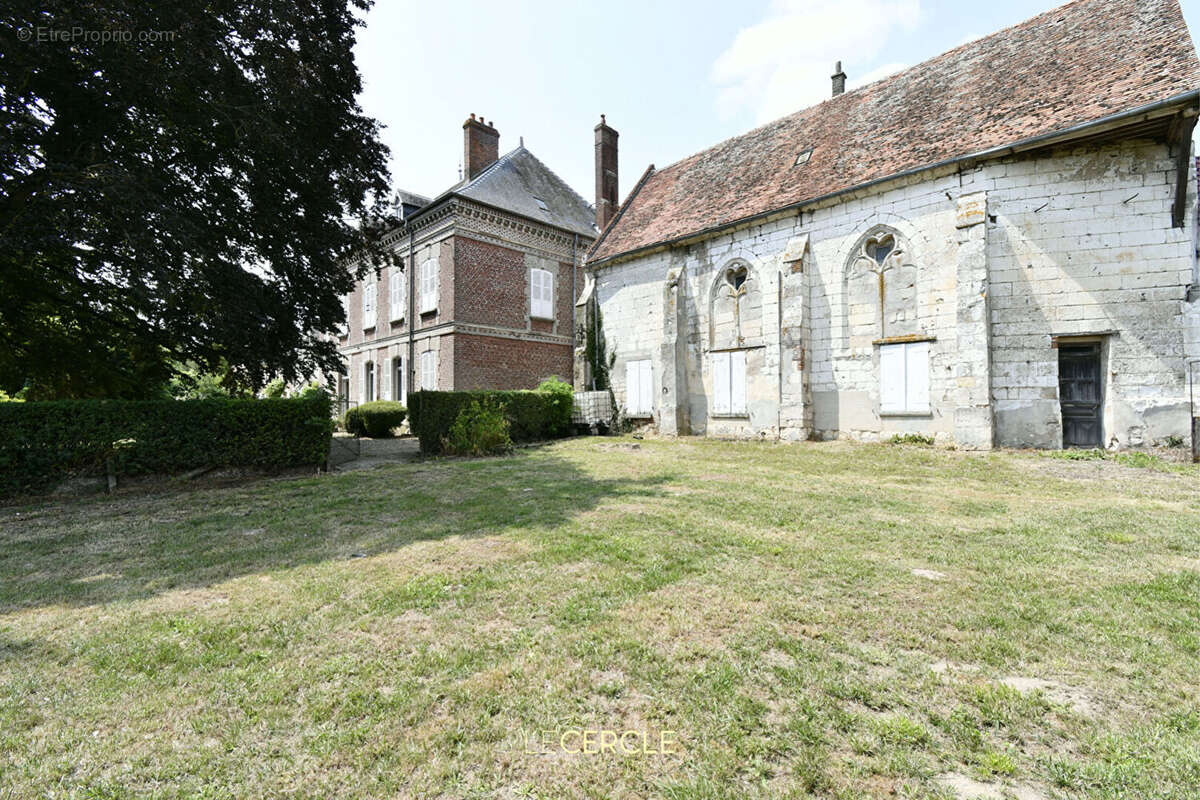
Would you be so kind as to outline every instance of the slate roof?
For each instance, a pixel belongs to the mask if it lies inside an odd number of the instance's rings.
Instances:
[[[588,256],[592,264],[913,170],[1023,141],[1180,96],[1200,87],[1200,66],[1177,0],[1077,0],[984,38],[969,43],[899,73],[778,120],[644,176]],[[813,148],[808,164],[794,167],[798,153]]]
[[[461,181],[428,203],[421,211],[431,209],[452,196],[459,196],[574,232],[591,240],[596,234],[594,209],[581,196],[522,145],[504,155],[473,179]]]

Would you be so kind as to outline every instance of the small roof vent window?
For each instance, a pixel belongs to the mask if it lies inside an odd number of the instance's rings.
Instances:
[[[533,198],[540,209],[544,211],[549,211],[548,207],[544,201],[541,198],[535,197]]]
[[[794,166],[800,166],[806,164],[810,160],[813,150],[811,147],[802,151],[797,155]]]

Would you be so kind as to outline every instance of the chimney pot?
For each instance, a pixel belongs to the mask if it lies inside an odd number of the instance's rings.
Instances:
[[[839,60],[835,66],[835,71],[832,76],[832,96],[837,96],[844,93],[847,76],[842,69],[842,64]]]
[[[618,132],[606,124],[606,115],[602,114],[600,122],[595,128],[595,183],[596,199],[595,206],[597,227],[602,231],[606,228],[616,214],[618,205]]]

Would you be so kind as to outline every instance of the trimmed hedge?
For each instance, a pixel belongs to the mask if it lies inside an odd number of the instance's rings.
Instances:
[[[76,474],[104,474],[106,461],[111,458],[118,474],[174,473],[201,467],[243,466],[267,469],[324,464],[328,456],[332,431],[329,396],[324,394],[300,399],[233,399],[136,401],[94,400],[0,403],[0,496],[43,491]]]
[[[349,409],[344,416],[344,426],[346,431],[357,436],[367,436],[371,438],[387,438],[392,435],[391,431],[402,424],[407,414],[407,409],[402,403],[391,401],[372,401]]]
[[[498,403],[509,422],[509,434],[513,442],[537,441],[564,435],[570,430],[571,404],[563,404],[558,392],[524,391],[420,391],[412,393],[407,397],[411,432],[419,438],[421,451],[426,454],[438,454],[442,452],[442,442],[462,411],[474,401]]]

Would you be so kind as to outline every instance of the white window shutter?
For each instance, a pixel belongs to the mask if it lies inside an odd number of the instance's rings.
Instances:
[[[929,408],[929,367],[928,342],[913,342],[906,346],[906,410],[913,412],[926,412]]]
[[[403,274],[398,267],[393,267],[390,272],[389,289],[390,319],[394,321],[404,318],[404,285]]]
[[[419,276],[420,298],[420,308],[422,312],[433,311],[437,306],[437,261],[432,258],[428,258],[421,264]]]
[[[640,383],[639,387],[641,400],[640,404],[642,413],[647,415],[652,414],[654,409],[652,371],[650,360],[645,360],[641,362],[641,370]]]
[[[640,367],[639,362],[629,360],[626,364],[626,408],[629,413],[634,414],[640,412],[639,404],[640,394],[639,386],[640,384]]]
[[[746,351],[737,351],[729,353],[730,414],[746,414]]]
[[[905,367],[906,357],[906,349],[904,344],[880,346],[880,412],[891,413],[905,411],[906,393]]]
[[[549,319],[553,318],[553,276],[550,271],[533,268],[530,272],[530,315],[534,317]]]
[[[713,414],[730,414],[730,353],[726,352],[713,353],[712,359],[713,377]]]

